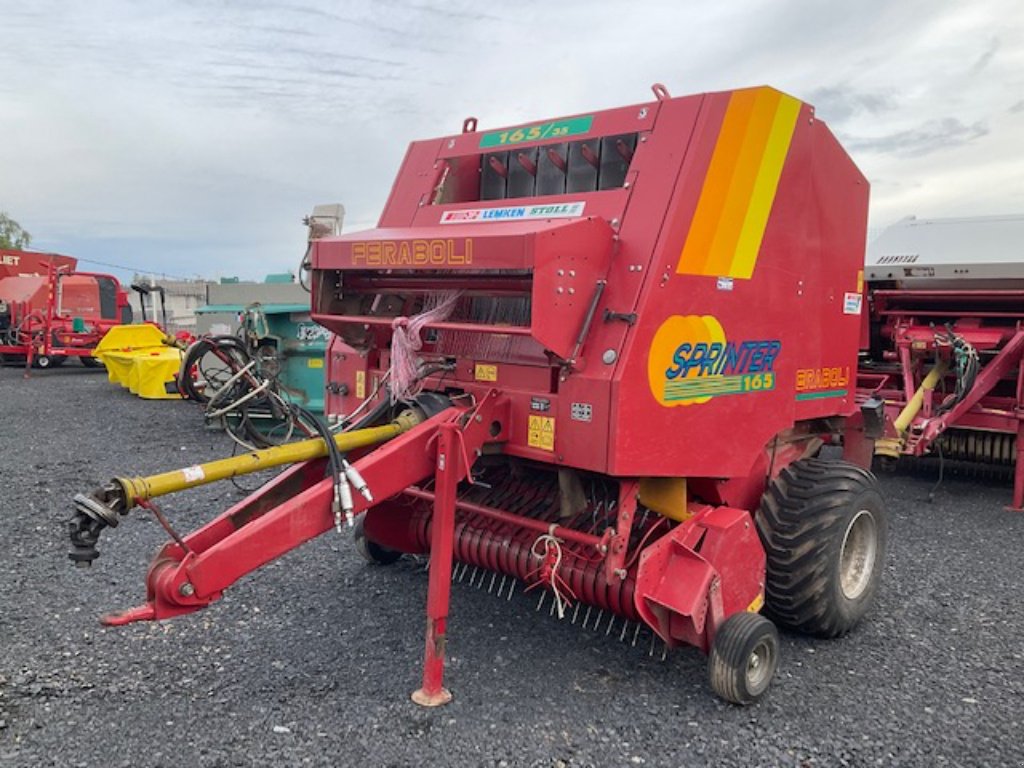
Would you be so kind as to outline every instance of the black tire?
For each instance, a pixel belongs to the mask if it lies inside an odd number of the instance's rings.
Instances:
[[[777,630],[772,622],[760,614],[745,612],[739,612],[727,618],[717,630],[708,659],[709,684],[718,696],[729,702],[742,705],[750,704],[765,694],[773,679],[779,662],[779,639]]]
[[[757,527],[767,554],[766,613],[781,626],[806,634],[828,638],[841,636],[851,630],[868,611],[877,593],[885,560],[888,529],[888,517],[873,474],[845,461],[812,458],[799,461],[783,469],[764,494],[756,517]]]
[[[59,367],[66,363],[69,358],[65,355],[61,355],[57,356],[51,356],[50,359],[51,367]]]
[[[33,359],[31,367],[45,370],[54,367],[56,367],[55,358],[45,355],[36,355]]]
[[[97,358],[89,356],[83,356],[79,358],[83,366],[87,368],[97,368],[103,366],[102,361]]]
[[[357,551],[368,563],[378,565],[390,565],[402,557],[401,552],[383,547],[370,540],[366,537],[364,529],[365,515],[361,515],[356,519],[353,529],[353,540]]]

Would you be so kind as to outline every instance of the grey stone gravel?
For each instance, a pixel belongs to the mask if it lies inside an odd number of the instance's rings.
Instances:
[[[673,651],[664,662],[649,657],[644,639],[635,647],[604,635],[535,612],[536,600],[517,594],[509,603],[463,584],[454,586],[448,679],[456,698],[449,707],[423,711],[407,699],[419,681],[426,575],[411,560],[386,569],[366,567],[344,538],[329,533],[234,586],[220,603],[189,617],[116,629],[100,628],[97,615],[141,602],[146,564],[166,535],[147,515],[133,514],[101,540],[102,556],[90,570],[75,570],[65,556],[70,497],[117,474],[155,472],[228,454],[229,440],[203,428],[198,411],[187,403],[139,401],[95,373],[71,364],[24,381],[16,368],[0,371],[0,766],[353,765],[563,766],[702,765],[741,766],[1024,766],[1024,516],[1004,512],[1010,489],[1004,484],[950,479],[928,505],[931,476],[885,476],[882,484],[892,512],[891,549],[879,603],[866,622],[847,638],[826,643],[783,634],[781,672],[765,701],[747,709],[724,705],[706,687],[704,659],[695,651]],[[231,485],[218,485],[168,498],[162,507],[177,527],[189,531],[240,498]]]

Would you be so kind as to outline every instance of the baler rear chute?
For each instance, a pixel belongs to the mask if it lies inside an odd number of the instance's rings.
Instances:
[[[644,624],[669,646],[694,645],[708,653],[711,685],[724,699],[745,704],[766,692],[778,662],[778,636],[762,607],[779,623],[817,636],[843,635],[863,616],[877,590],[885,549],[886,515],[867,465],[880,424],[880,403],[858,404],[849,377],[857,362],[867,183],[809,106],[767,87],[673,99],[658,85],[654,102],[484,133],[468,119],[461,134],[411,145],[377,229],[315,241],[311,251],[313,316],[337,336],[328,353],[328,416],[337,450],[312,440],[301,462],[203,528],[164,546],[150,569],[148,602],[111,623],[168,617],[204,607],[241,576],[348,518],[363,556],[382,565],[408,552],[431,555],[424,677],[416,702],[436,705],[450,698],[442,683],[450,584],[467,576],[509,597],[516,584],[550,597],[549,612],[612,632],[614,621]],[[73,560],[92,562],[99,532],[147,497],[296,458],[285,446],[148,479],[120,480],[76,501]],[[394,419],[405,425],[378,447],[350,441]],[[841,445],[846,461],[819,456],[825,444]]]

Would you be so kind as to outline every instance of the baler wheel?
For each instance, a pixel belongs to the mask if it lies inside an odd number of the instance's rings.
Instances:
[[[716,632],[709,656],[708,666],[710,686],[718,696],[732,703],[744,705],[754,702],[766,692],[772,681],[778,666],[779,656],[779,642],[778,633],[773,623],[759,614],[740,611],[726,619]]]
[[[39,369],[47,369],[58,366],[63,360],[57,363],[57,358],[46,355],[38,355],[33,358],[32,367]]]
[[[878,589],[885,560],[888,522],[887,514],[873,474],[845,461],[812,458],[798,461],[782,470],[763,496],[755,521],[767,554],[766,613],[781,626],[818,637],[837,637],[850,631],[867,612]]]
[[[97,358],[87,356],[83,356],[79,358],[83,366],[89,368],[95,368],[99,367],[103,365],[102,361]]]
[[[390,565],[402,557],[401,552],[385,548],[367,538],[364,529],[365,515],[361,515],[354,523],[353,532],[353,541],[358,552],[368,563],[379,565]]]

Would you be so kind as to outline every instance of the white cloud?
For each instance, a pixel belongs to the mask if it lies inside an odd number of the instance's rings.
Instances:
[[[467,114],[493,126],[647,100],[649,83],[661,80],[677,95],[767,82],[813,102],[873,183],[872,224],[876,226],[912,213],[924,216],[1008,212],[1024,209],[1024,161],[1017,145],[1024,132],[1024,10],[1009,0],[832,3],[804,2],[588,2],[489,4],[433,0],[330,3],[320,1],[138,4],[112,0],[74,4],[0,0],[5,43],[0,52],[0,204],[36,235],[37,246],[176,274],[219,273],[257,277],[291,267],[304,247],[300,217],[317,202],[342,201],[349,211],[348,228],[373,226],[409,140],[455,132]]]

